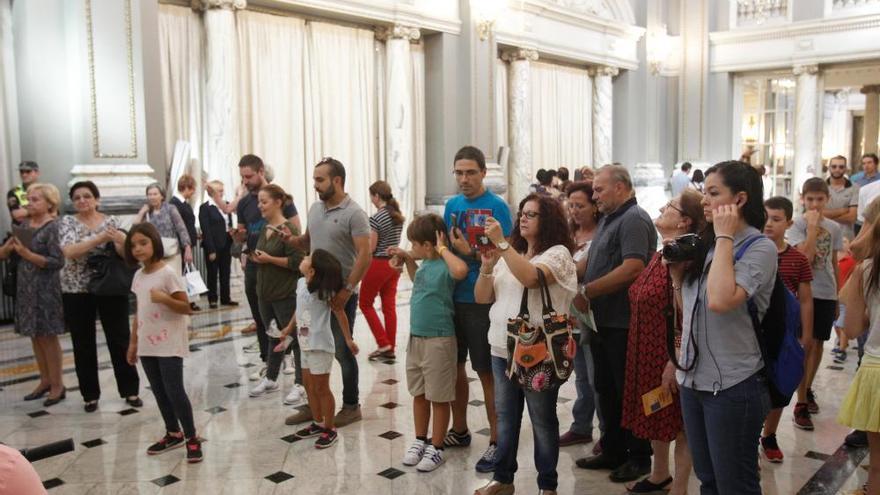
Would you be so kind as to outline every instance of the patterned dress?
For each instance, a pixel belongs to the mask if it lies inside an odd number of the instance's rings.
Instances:
[[[622,425],[637,437],[650,440],[672,441],[683,428],[679,397],[674,397],[673,404],[645,417],[642,401],[642,395],[662,385],[662,374],[668,359],[666,339],[667,329],[665,309],[671,305],[668,272],[659,253],[655,253],[649,264],[629,289],[632,316],[629,330],[624,391]]]
[[[30,250],[46,258],[46,264],[42,269],[22,258],[18,261],[17,279],[15,332],[26,337],[35,337],[59,335],[65,333],[61,287],[59,273],[64,264],[64,258],[59,241],[59,220],[53,220],[35,230]]]

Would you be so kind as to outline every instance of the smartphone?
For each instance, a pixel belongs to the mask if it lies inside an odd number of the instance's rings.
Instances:
[[[450,229],[454,229],[458,227],[457,222],[457,215],[453,212],[450,216],[450,223],[451,221]]]

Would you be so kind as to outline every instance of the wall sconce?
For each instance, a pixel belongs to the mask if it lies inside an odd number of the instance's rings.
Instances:
[[[741,132],[743,140],[748,143],[756,143],[758,136],[758,130],[757,126],[756,117],[754,114],[749,114],[746,121],[743,126]]]
[[[652,75],[659,75],[669,55],[671,46],[671,41],[666,31],[666,24],[654,29],[648,32],[646,40],[646,55],[650,71]]]
[[[474,21],[475,19],[477,33],[481,41],[485,41],[490,37],[494,30],[495,23],[498,18],[507,8],[507,0],[471,0],[471,8]]]

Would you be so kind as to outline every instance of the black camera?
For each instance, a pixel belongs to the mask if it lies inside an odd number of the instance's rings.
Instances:
[[[665,260],[669,262],[679,262],[694,261],[702,245],[702,239],[696,234],[686,234],[678,237],[670,243],[665,245],[662,250],[662,255]]]

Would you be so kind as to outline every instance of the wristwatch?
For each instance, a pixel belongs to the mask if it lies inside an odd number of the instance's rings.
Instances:
[[[497,247],[502,251],[506,251],[510,246],[510,244],[506,241],[502,241],[498,243]]]

